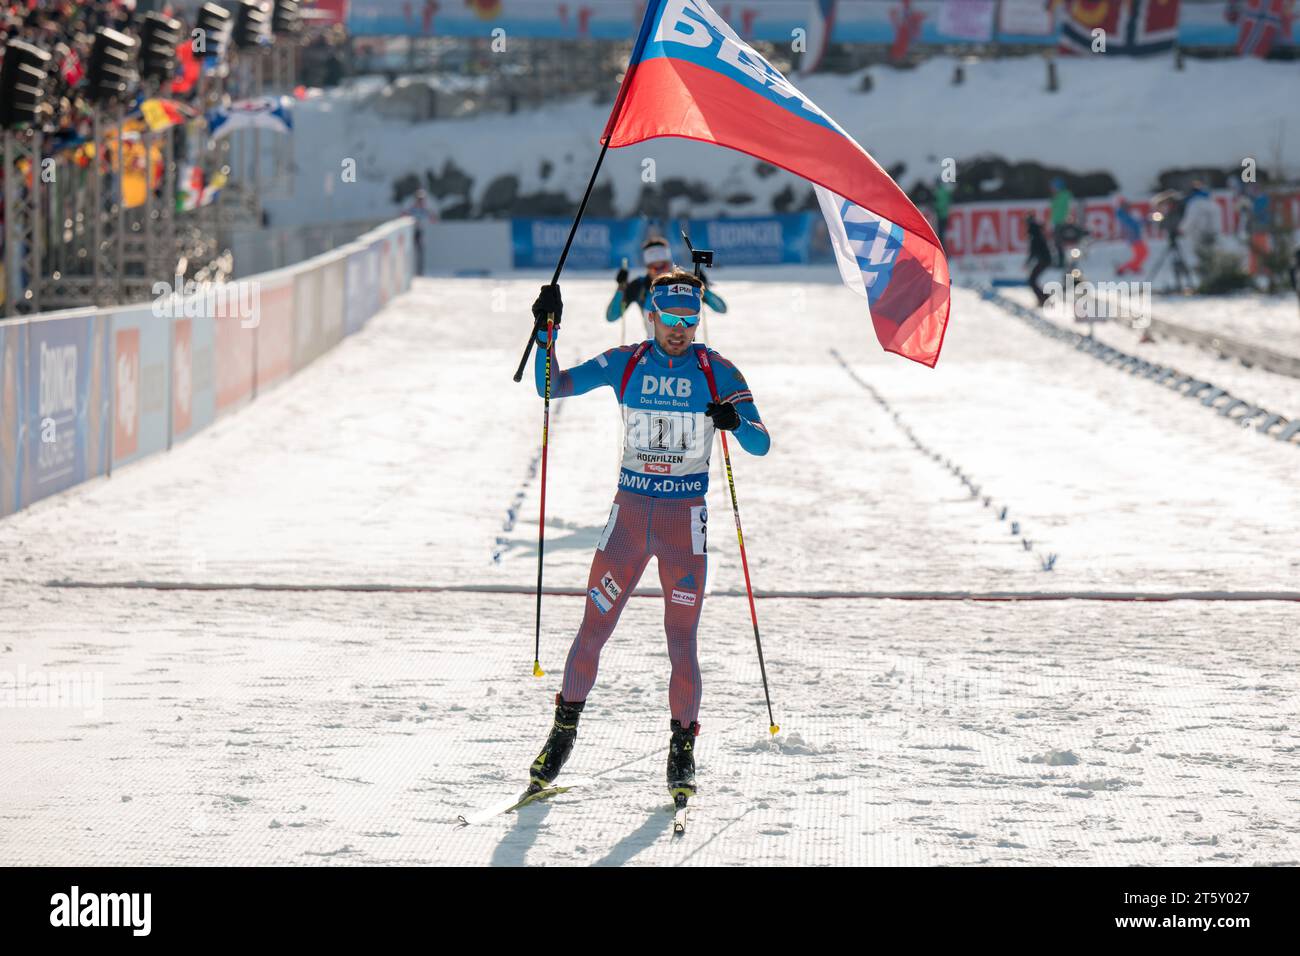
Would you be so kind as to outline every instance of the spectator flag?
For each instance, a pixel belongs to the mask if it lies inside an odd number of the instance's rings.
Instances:
[[[194,89],[199,79],[201,68],[200,61],[196,58],[192,40],[187,39],[178,44],[176,51],[176,67],[175,74],[171,82],[171,94],[178,96],[182,96]]]
[[[648,0],[646,11],[624,80],[601,140],[614,149],[667,135],[729,147],[785,169],[812,182],[822,208],[843,281],[866,300],[876,335],[884,349],[931,367],[937,362],[950,310],[950,280],[946,258],[931,226],[896,183],[857,142],[749,45],[703,0]]]
[[[140,107],[142,115],[150,130],[156,132],[186,122],[188,108],[175,101],[161,98],[150,98],[142,101]]]
[[[1102,30],[1106,40],[1105,53],[1112,55],[1145,56],[1173,51],[1177,41],[1179,17],[1179,0],[1068,0],[1063,7],[1057,48],[1063,53],[1093,55],[1094,30]]]
[[[1291,0],[1231,0],[1224,16],[1228,22],[1240,24],[1235,49],[1239,56],[1267,57],[1277,42],[1285,43],[1292,31]]]
[[[233,102],[227,107],[220,107],[208,113],[209,136],[214,141],[241,129],[257,129],[281,133],[292,133],[291,99],[283,96],[265,96]]]

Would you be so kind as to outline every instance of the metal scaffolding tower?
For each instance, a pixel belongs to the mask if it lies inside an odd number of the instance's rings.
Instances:
[[[230,273],[229,236],[236,230],[262,227],[262,197],[292,193],[292,144],[289,137],[275,136],[269,143],[258,130],[243,130],[212,141],[202,120],[158,130],[128,128],[125,109],[105,106],[94,113],[89,141],[46,157],[49,141],[38,129],[3,130],[4,256],[3,317],[88,305],[110,305],[149,300],[156,282],[174,283],[175,277],[216,279]],[[201,113],[234,99],[289,93],[295,83],[298,55],[296,44],[284,42],[263,50],[233,50],[218,71],[201,75],[196,106]],[[183,169],[191,161],[210,173],[225,172],[229,179],[216,202],[181,211],[176,199]],[[125,175],[143,175],[144,195],[124,195]]]

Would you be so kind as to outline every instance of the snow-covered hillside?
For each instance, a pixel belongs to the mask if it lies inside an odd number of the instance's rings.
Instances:
[[[1047,93],[1045,63],[1037,57],[965,63],[965,83],[952,86],[955,61],[939,57],[910,70],[872,67],[870,92],[861,92],[863,75],[818,75],[799,82],[802,89],[888,168],[906,164],[899,178],[905,189],[935,178],[945,157],[963,163],[989,153],[1013,162],[1031,161],[1081,174],[1106,170],[1124,192],[1139,195],[1151,190],[1160,171],[1202,166],[1233,170],[1250,156],[1265,170],[1280,164],[1292,176],[1300,170],[1300,130],[1295,108],[1300,99],[1300,73],[1295,64],[1250,60],[1188,61],[1180,72],[1171,59],[1135,60],[1100,56],[1059,62],[1060,91]],[[294,152],[298,169],[295,195],[267,203],[274,225],[382,217],[395,212],[394,182],[415,175],[427,188],[430,175],[448,189],[438,202],[443,211],[459,206],[474,217],[509,202],[511,194],[549,199],[567,210],[586,184],[609,107],[581,97],[534,111],[415,123],[384,116],[373,105],[384,83],[370,78],[297,104]],[[659,140],[610,152],[600,179],[612,194],[596,201],[615,215],[632,215],[647,184],[647,159],[654,159],[654,186],[674,180],[705,186],[710,199],[689,199],[692,214],[768,214],[777,195],[792,189],[797,202],[803,201],[806,184],[782,171],[763,176],[751,157],[689,141]],[[356,182],[341,178],[348,160],[356,161]],[[443,179],[448,162],[465,174]],[[499,182],[501,177],[517,177],[517,184]]]

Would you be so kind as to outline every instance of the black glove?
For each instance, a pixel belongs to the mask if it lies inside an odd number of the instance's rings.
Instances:
[[[741,423],[741,417],[732,402],[709,402],[704,413],[711,418],[715,427],[721,430],[734,431]]]
[[[629,277],[629,273],[627,267],[621,267],[616,276],[616,281],[620,289],[624,289],[626,287]]]
[[[547,326],[548,314],[552,314],[554,318],[554,324],[557,329],[560,324],[563,306],[560,288],[558,285],[542,285],[539,294],[532,306],[532,312],[535,322],[535,330],[540,331],[545,331]]]

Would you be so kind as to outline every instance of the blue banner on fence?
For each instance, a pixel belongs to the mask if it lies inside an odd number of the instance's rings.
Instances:
[[[637,220],[587,219],[582,222],[576,234],[566,262],[566,269],[598,269],[617,268],[625,257],[633,267],[640,262],[639,248],[642,223]],[[571,224],[568,219],[513,219],[512,224],[513,263],[516,268],[536,268],[553,269],[564,247]]]
[[[695,247],[714,249],[716,264],[723,267],[826,261],[826,256],[818,254],[819,234],[824,239],[820,216],[808,212],[765,216],[691,220],[686,225]],[[566,262],[566,269],[617,269],[625,257],[633,273],[641,270],[641,242],[647,236],[668,237],[677,263],[690,269],[691,257],[680,237],[680,224],[676,221],[592,219],[582,221]],[[572,223],[565,219],[513,219],[512,224],[513,263],[516,268],[554,268]]]
[[[25,436],[22,502],[24,506],[104,472],[109,439],[109,350],[105,334],[108,324],[102,315],[33,321],[28,328],[25,410]]]
[[[170,444],[171,360],[171,317],[155,315],[150,304],[112,310],[111,377],[114,400],[114,464],[123,464],[165,450]]]
[[[762,265],[809,262],[813,219],[809,212],[768,216],[701,220],[691,220],[687,227],[695,247],[712,249],[718,266]],[[678,251],[678,262],[688,267],[691,259],[683,244]],[[819,214],[816,221],[822,222]]]
[[[369,253],[356,252],[348,257],[346,265],[345,288],[345,334],[350,335],[362,330],[369,316],[371,303],[375,295],[369,286],[365,260]]]
[[[216,405],[215,349],[216,321],[210,313],[193,317],[174,319],[172,376],[174,393],[177,399],[172,425],[174,442],[197,432],[215,421]]]

